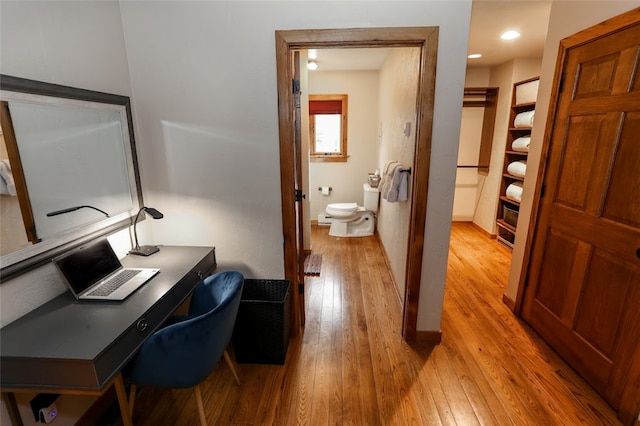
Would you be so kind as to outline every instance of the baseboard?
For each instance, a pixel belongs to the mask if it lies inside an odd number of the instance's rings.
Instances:
[[[389,257],[387,253],[384,245],[381,240],[380,235],[376,229],[375,235],[378,241],[380,247],[382,251],[383,259],[384,260],[386,269],[389,271],[389,275],[393,285],[394,290],[399,302],[402,308],[404,302],[400,292],[400,288],[393,274],[393,271],[391,267],[391,263]]]
[[[505,305],[513,312],[515,312],[515,301],[510,298],[506,293],[503,293],[502,300]]]
[[[493,234],[483,228],[475,223],[476,222],[471,222],[471,225],[485,236],[490,239],[495,239],[497,238],[497,234]]]
[[[436,344],[440,344],[442,339],[442,331],[419,331],[419,329],[416,333],[416,341],[421,342],[426,342]]]

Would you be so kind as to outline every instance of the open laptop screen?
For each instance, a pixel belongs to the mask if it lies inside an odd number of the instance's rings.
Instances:
[[[79,294],[92,285],[119,269],[121,265],[107,239],[102,239],[96,243],[79,247],[67,255],[54,260],[60,270],[65,277],[75,293]]]

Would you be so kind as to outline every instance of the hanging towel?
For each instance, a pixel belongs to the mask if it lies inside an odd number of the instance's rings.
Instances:
[[[9,195],[15,196],[17,194],[13,177],[9,161],[7,160],[0,160],[0,194]]]
[[[407,197],[407,174],[403,165],[397,162],[393,169],[391,184],[389,190],[387,194],[386,200],[390,202],[402,201],[406,201]],[[401,193],[401,187],[404,187],[402,195]]]
[[[381,194],[383,199],[387,199],[391,186],[393,178],[393,172],[395,168],[399,163],[393,161],[389,161],[385,166],[383,174],[382,179],[379,186]]]
[[[403,168],[401,175],[399,188],[398,189],[398,197],[397,201],[401,201],[404,202],[408,200],[408,180],[409,174],[405,171],[407,170]]]

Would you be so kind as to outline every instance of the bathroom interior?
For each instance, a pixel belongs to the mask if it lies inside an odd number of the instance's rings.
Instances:
[[[303,151],[310,144],[309,125],[308,96],[346,94],[348,98],[348,161],[338,162],[310,156],[303,163],[303,177],[309,190],[304,210],[305,220],[310,226],[335,226],[331,215],[340,212],[331,207],[337,206],[353,210],[343,222],[360,223],[364,211],[371,211],[375,230],[386,254],[397,286],[402,287],[405,280],[406,251],[409,228],[411,197],[411,182],[410,169],[414,160],[417,78],[419,63],[419,49],[407,47],[368,49],[332,49],[301,52],[301,62]],[[487,237],[487,244],[496,244],[496,218],[509,121],[512,90],[515,83],[539,76],[542,63],[542,46],[537,53],[521,58],[516,53],[496,64],[475,64],[473,59],[468,59],[465,88],[495,89],[492,98],[465,93],[460,132],[452,222],[470,223]],[[392,175],[385,176],[391,162],[401,165],[408,182],[408,199],[389,201],[382,196],[385,180],[391,181]],[[342,223],[342,231],[332,231],[329,235],[346,236],[367,236],[372,229],[370,225],[358,224],[350,233]],[[487,120],[486,107],[491,102],[494,108],[493,119]],[[313,251],[313,243],[305,232],[305,249]],[[481,145],[489,143],[489,149],[484,158],[480,157]],[[309,61],[317,63],[318,69],[308,70],[306,66]],[[488,126],[493,128],[489,136],[481,137]],[[395,288],[401,298],[405,288]],[[470,54],[475,45],[470,38]],[[548,9],[541,8],[540,14],[548,13]],[[544,39],[544,27],[540,34]]]

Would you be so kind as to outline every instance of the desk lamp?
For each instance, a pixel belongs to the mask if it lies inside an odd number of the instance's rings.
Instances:
[[[163,218],[163,214],[157,210],[153,208],[147,207],[142,207],[137,214],[134,223],[134,231],[135,247],[129,251],[129,254],[139,255],[144,256],[148,256],[159,251],[159,248],[156,246],[152,246],[148,245],[142,246],[139,245],[137,235],[137,231],[136,227],[141,214],[144,212],[148,213],[153,219],[159,219]]]

